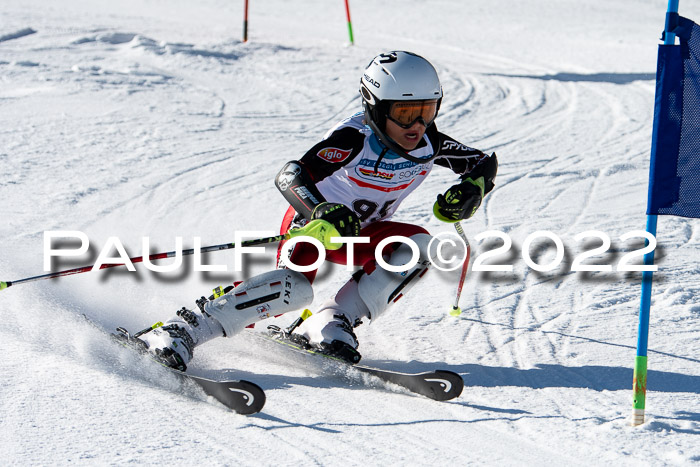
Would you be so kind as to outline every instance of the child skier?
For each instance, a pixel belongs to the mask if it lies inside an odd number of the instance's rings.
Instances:
[[[442,88],[434,67],[425,59],[410,52],[396,51],[376,56],[362,74],[360,90],[364,110],[338,123],[299,160],[287,163],[276,177],[275,184],[290,205],[282,224],[281,233],[319,219],[330,223],[341,237],[363,237],[369,241],[326,250],[326,258],[335,263],[346,264],[350,245],[354,264],[361,267],[335,295],[293,331],[292,338],[305,344],[353,363],[359,362],[358,341],[353,329],[365,319],[376,319],[420,280],[430,265],[428,246],[432,236],[421,226],[389,221],[403,200],[424,181],[435,164],[448,168],[460,176],[460,181],[438,197],[433,206],[433,214],[443,222],[454,222],[471,217],[480,205],[485,194],[492,190],[497,170],[497,157],[466,146],[438,131],[434,123],[443,97]],[[210,301],[200,301],[198,309],[181,311],[162,326],[140,336],[149,350],[167,365],[184,370],[192,358],[194,348],[215,337],[232,336],[249,325],[265,318],[300,309],[312,303],[315,271],[303,273],[281,267],[244,281],[228,292]],[[394,272],[378,267],[374,258],[375,249],[382,240],[396,235],[407,237],[418,245],[419,261],[408,271]],[[407,243],[392,243],[382,251],[388,265],[412,264],[413,251]],[[291,251],[289,260],[298,267],[314,264],[320,255],[314,244],[299,242]],[[319,237],[327,249],[331,247],[325,237]]]

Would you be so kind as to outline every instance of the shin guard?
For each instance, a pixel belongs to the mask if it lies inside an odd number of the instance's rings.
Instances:
[[[217,320],[222,326],[228,338],[241,331],[247,326],[260,320],[302,308],[310,304],[313,300],[313,290],[308,280],[301,273],[287,269],[281,269],[261,274],[243,282],[227,293],[205,304],[203,310]]]
[[[370,320],[375,320],[384,310],[397,301],[426,273],[430,265],[429,245],[432,238],[429,234],[420,233],[408,237],[418,245],[419,253],[418,262],[407,271],[397,272],[388,271],[378,266],[373,270],[359,275],[357,288],[358,293],[368,310]],[[411,247],[402,243],[391,255],[387,263],[393,266],[408,264],[412,260],[413,254]]]

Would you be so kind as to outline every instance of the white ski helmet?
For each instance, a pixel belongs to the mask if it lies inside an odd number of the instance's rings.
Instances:
[[[366,122],[381,141],[391,149],[405,157],[405,151],[385,134],[387,117],[392,103],[399,101],[410,101],[437,100],[436,117],[442,98],[442,88],[435,68],[424,58],[411,52],[401,51],[394,51],[381,54],[374,58],[364,71],[361,81],[360,92],[362,98]],[[423,122],[429,127],[433,124],[434,119]]]

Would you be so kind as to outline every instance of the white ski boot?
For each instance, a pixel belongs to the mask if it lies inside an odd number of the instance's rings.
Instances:
[[[223,327],[213,318],[204,313],[188,310],[183,307],[176,316],[167,321],[162,325],[144,333],[139,333],[134,336],[144,342],[149,352],[154,354],[157,360],[168,366],[182,371],[186,370],[188,364],[193,357],[193,351],[195,347],[214,338],[224,335]]]
[[[429,267],[428,247],[431,237],[427,234],[417,234],[410,237],[419,247],[420,255],[418,262],[414,267],[404,272],[391,272],[378,267],[368,272],[361,270],[354,274],[352,279],[343,286],[332,300],[325,303],[317,313],[308,318],[292,332],[291,338],[297,342],[326,354],[332,355],[356,364],[361,357],[358,351],[358,341],[353,329],[360,325],[363,319],[375,320],[390,305],[398,300],[422,277]],[[388,264],[397,265],[407,264],[413,256],[412,248],[402,243],[389,257]]]

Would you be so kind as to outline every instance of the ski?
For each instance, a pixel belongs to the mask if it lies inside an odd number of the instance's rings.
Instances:
[[[364,373],[372,375],[384,381],[398,385],[411,391],[437,401],[445,401],[453,399],[459,396],[463,390],[464,382],[460,375],[454,372],[446,370],[436,370],[420,373],[404,373],[393,371],[379,369],[362,365],[355,365],[352,367]]]
[[[459,396],[463,390],[464,382],[460,375],[454,372],[446,370],[436,370],[418,373],[407,373],[376,368],[364,365],[352,364],[344,360],[303,345],[290,338],[290,334],[286,333],[275,326],[270,326],[268,332],[261,332],[251,331],[252,334],[258,337],[284,346],[294,352],[326,359],[375,377],[383,381],[400,386],[412,392],[437,401],[445,401],[453,399]]]
[[[235,380],[219,381],[193,375],[170,367],[155,359],[146,349],[142,341],[134,337],[123,328],[117,328],[118,333],[110,335],[115,341],[148,357],[155,362],[166,368],[184,380],[191,381],[200,387],[207,395],[211,396],[228,408],[242,415],[250,415],[261,411],[267,399],[264,392],[257,384],[244,380]]]

